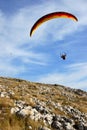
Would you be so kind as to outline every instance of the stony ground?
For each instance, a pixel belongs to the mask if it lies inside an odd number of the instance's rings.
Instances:
[[[54,85],[50,84],[47,84],[35,83],[19,79],[6,78],[0,77],[0,130],[87,130],[87,92],[85,92],[79,89],[78,90],[74,89],[55,84]]]

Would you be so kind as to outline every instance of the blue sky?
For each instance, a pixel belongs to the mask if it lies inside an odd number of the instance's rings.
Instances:
[[[69,0],[60,0],[62,1],[56,0],[4,0],[0,0],[0,76],[13,77],[25,79],[30,81],[48,83],[65,85],[66,86],[74,88],[82,89],[87,91],[87,35],[87,0],[75,0],[77,1]],[[38,28],[35,32],[32,37],[29,36],[30,30],[36,20],[42,16],[48,13],[54,12],[57,11],[62,11],[69,12],[73,14],[78,18],[78,22],[74,22],[73,20],[67,19],[57,19],[51,20],[45,23]],[[67,54],[67,58],[64,62],[60,57],[60,54],[64,52],[68,53]]]

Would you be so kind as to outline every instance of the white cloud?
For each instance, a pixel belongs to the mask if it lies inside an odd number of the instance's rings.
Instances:
[[[61,40],[65,38],[67,36],[69,36],[77,32],[82,31],[82,29],[85,29],[85,27],[87,24],[87,20],[86,13],[85,13],[87,10],[87,2],[85,2],[85,0],[82,1],[82,0],[73,1],[69,0],[65,1],[67,0],[62,0],[62,2],[57,1],[55,0],[56,1],[51,0],[51,2],[47,2],[45,3],[44,1],[43,5],[38,6],[34,8],[33,6],[33,9],[36,10],[41,10],[38,12],[39,11],[33,11],[32,15],[36,17],[32,17],[31,19],[33,19],[31,23],[31,26],[29,27],[33,27],[32,26],[36,20],[42,16],[47,13],[49,13],[53,11],[64,11],[69,12],[73,14],[78,18],[78,22],[74,22],[71,20],[67,20],[57,19],[44,23],[44,25],[42,25],[37,29],[32,37],[33,42],[36,41],[36,43],[39,39],[40,42],[46,41],[45,42],[50,40],[54,42],[55,41]]]
[[[13,75],[20,73],[22,71],[26,70],[26,64],[30,64],[46,65],[45,54],[40,52],[34,52],[34,50],[30,44],[34,44],[32,43],[30,43],[29,36],[29,25],[31,22],[31,16],[30,14],[31,10],[27,9],[22,9],[14,15],[7,18],[1,11],[0,14],[0,66],[1,74],[5,73],[9,75],[13,73]],[[20,62],[21,59],[21,62],[20,67],[14,65],[13,62],[14,60],[16,65],[16,60],[15,62],[16,57]],[[23,46],[25,47],[22,47]]]
[[[2,63],[1,59],[0,62],[1,63],[0,66],[0,75],[3,76],[11,76],[9,77],[19,74],[19,72],[24,72],[25,71],[25,67],[23,65],[21,66],[15,66],[13,63],[13,66],[10,62],[6,62]]]
[[[60,84],[71,87],[81,89],[87,90],[87,79],[86,81],[87,75],[87,62],[84,63],[82,63],[72,64],[68,66],[67,66],[64,68],[63,69],[67,71],[63,72],[60,72],[62,73],[58,72],[51,73],[44,75],[40,76],[39,78],[39,82],[50,83],[56,84],[54,83]]]
[[[7,17],[4,13],[0,11],[0,71],[3,73],[7,73],[8,75],[12,73],[17,74],[27,69],[26,65],[30,66],[30,64],[42,65],[46,65],[49,61],[49,54],[44,54],[44,52],[35,51],[35,47],[36,47],[43,44],[49,44],[49,42],[55,43],[54,42],[54,41],[58,41],[66,38],[66,36],[70,36],[86,28],[84,27],[87,26],[87,19],[86,15],[87,9],[87,4],[86,0],[79,0],[75,1],[71,0],[63,0],[59,2],[58,0],[52,0],[50,1],[46,1],[41,4],[35,5],[35,4],[29,7],[26,7],[18,10],[18,12]],[[82,63],[80,64],[75,64],[71,66],[71,65],[66,68],[69,72],[58,73],[54,73],[46,75],[44,79],[43,75],[40,81],[59,83],[70,86],[72,85],[76,87],[76,84],[74,84],[74,80],[78,85],[80,79],[86,77],[87,73],[85,70],[86,69],[86,65]],[[76,15],[78,19],[78,22],[74,22],[71,20],[64,20],[58,19],[51,21],[45,23],[38,28],[35,33],[32,37],[29,36],[30,30],[35,21],[40,17],[47,13],[49,13],[53,11],[66,11],[72,13]],[[21,62],[20,66],[15,66],[13,63],[14,60],[14,63],[16,58]],[[80,86],[82,87],[81,83],[84,83],[82,82],[84,81],[80,82]],[[83,74],[83,70],[85,71]],[[86,85],[86,80],[85,83]]]

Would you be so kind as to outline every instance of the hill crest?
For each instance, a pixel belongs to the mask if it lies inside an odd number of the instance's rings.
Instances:
[[[79,89],[74,89],[60,85],[56,84],[49,84],[37,83],[19,79],[13,78],[8,78],[0,77],[0,129],[3,130],[11,130],[9,129],[18,130],[31,130],[29,129],[36,130],[82,130],[86,130],[87,128],[87,92],[84,91]]]

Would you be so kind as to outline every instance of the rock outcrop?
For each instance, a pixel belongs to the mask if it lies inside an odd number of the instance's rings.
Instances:
[[[51,130],[87,130],[87,92],[81,91],[83,90],[78,90],[69,88],[59,85],[42,84],[38,83],[34,83],[22,80],[13,79],[5,78],[0,78],[0,129],[3,130],[8,130],[8,127],[12,129],[13,129],[13,125],[16,130],[17,126],[19,130],[24,130],[20,127],[22,126],[25,130]],[[7,122],[8,122],[9,125],[5,124],[6,126],[5,128],[1,127],[3,126],[3,120]],[[17,121],[22,123],[22,124],[18,126],[18,125]],[[14,119],[16,123],[15,124],[14,126]]]

